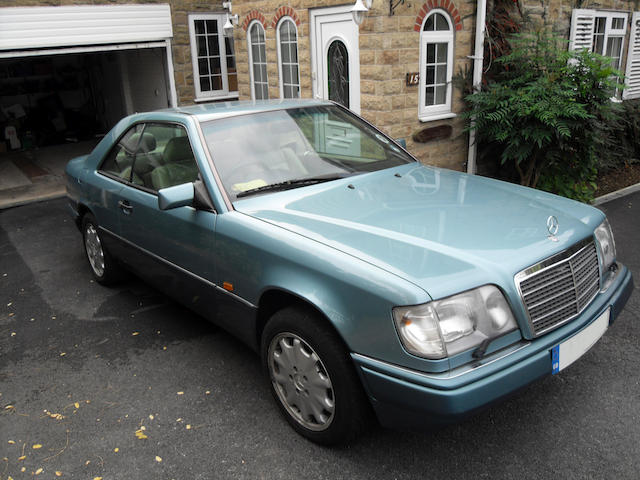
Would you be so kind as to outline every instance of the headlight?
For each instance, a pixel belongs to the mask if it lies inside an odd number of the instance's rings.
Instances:
[[[417,306],[397,307],[393,309],[393,317],[403,345],[410,353],[427,358],[438,359],[453,355],[478,346],[485,340],[496,338],[517,328],[517,324],[509,306],[500,290],[492,285],[487,285],[463,293]]]
[[[600,255],[599,258],[603,273],[607,271],[611,265],[615,262],[616,252],[614,238],[609,224],[607,218],[595,229],[594,234]]]

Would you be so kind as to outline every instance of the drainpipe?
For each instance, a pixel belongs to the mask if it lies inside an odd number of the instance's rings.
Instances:
[[[475,33],[475,51],[473,57],[468,57],[474,59],[473,68],[473,88],[474,92],[480,91],[481,87],[483,68],[484,42],[487,4],[487,0],[477,0],[476,24]],[[469,145],[467,167],[467,173],[474,174],[476,170],[476,165],[477,149],[475,123],[475,118],[471,117],[471,129],[469,133]]]

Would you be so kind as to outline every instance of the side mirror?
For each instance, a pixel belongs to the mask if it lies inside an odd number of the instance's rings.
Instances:
[[[192,206],[194,201],[194,186],[192,182],[178,185],[158,190],[158,203],[160,210],[167,210],[185,206]]]
[[[404,138],[399,138],[395,139],[395,142],[401,146],[405,149],[407,148],[406,139]]]

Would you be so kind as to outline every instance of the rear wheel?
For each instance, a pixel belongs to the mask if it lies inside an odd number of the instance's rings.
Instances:
[[[272,392],[283,414],[297,432],[314,442],[329,445],[348,442],[356,437],[365,427],[368,419],[369,405],[351,360],[341,341],[320,316],[311,309],[297,306],[287,308],[276,313],[265,326],[262,338],[262,356],[265,369],[269,376]]]
[[[82,223],[83,242],[86,255],[91,268],[92,273],[96,281],[104,285],[110,285],[115,283],[121,278],[121,271],[117,263],[111,256],[104,246],[98,230],[98,225],[93,214],[86,213],[83,218]]]

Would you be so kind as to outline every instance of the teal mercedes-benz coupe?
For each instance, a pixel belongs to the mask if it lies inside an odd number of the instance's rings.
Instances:
[[[539,378],[560,372],[590,349],[618,317],[634,286],[629,270],[617,261],[614,239],[604,213],[587,205],[511,184],[422,165],[393,140],[340,105],[320,101],[224,102],[132,115],[119,122],[90,155],[74,159],[67,164],[67,187],[72,213],[82,233],[87,257],[95,280],[107,285],[116,281],[125,267],[252,346],[260,354],[277,404],[295,431],[318,443],[331,444],[351,440],[376,416],[382,425],[395,428],[414,428],[459,418],[500,399]]]

